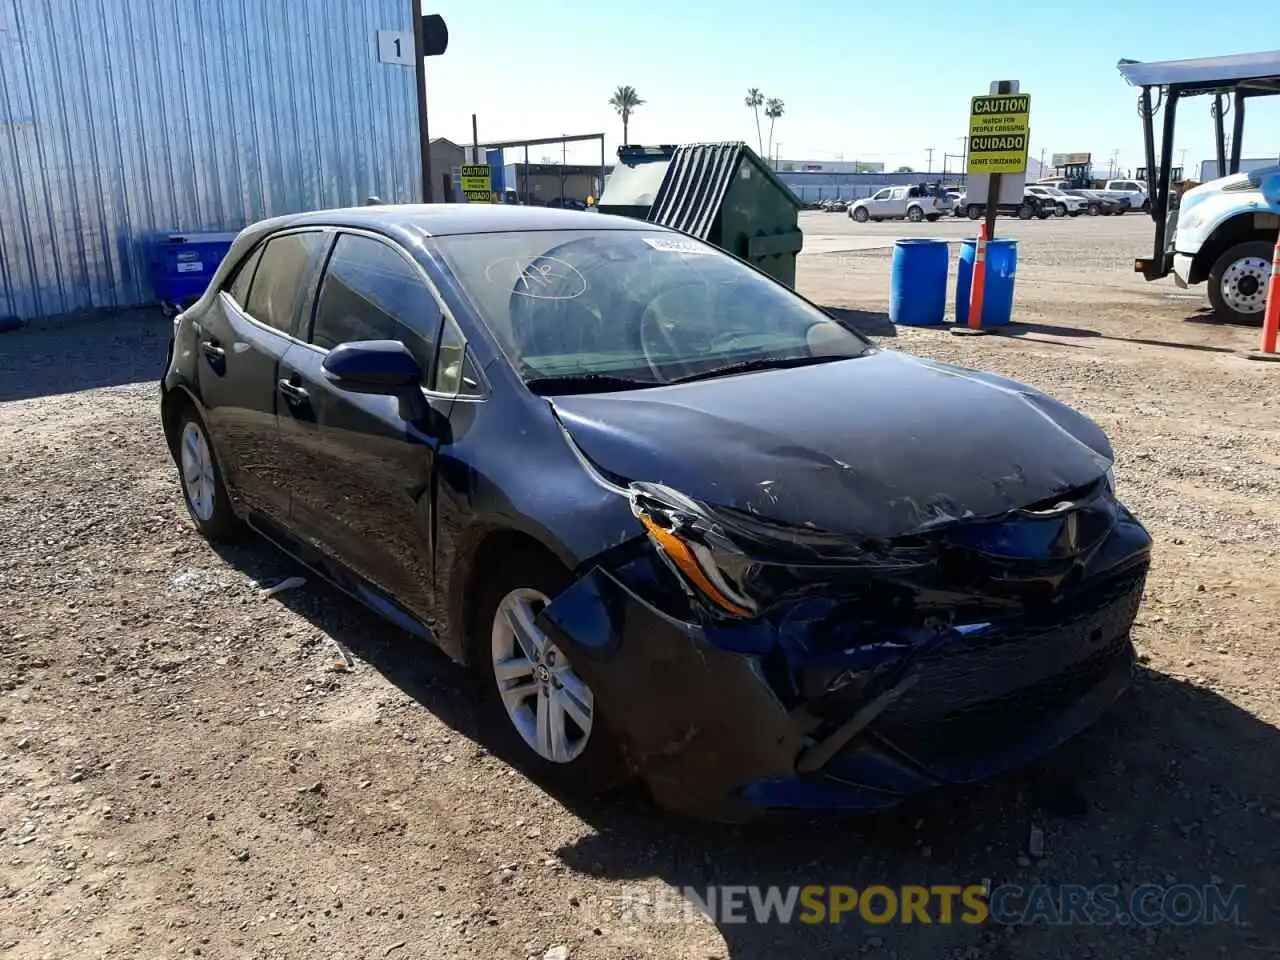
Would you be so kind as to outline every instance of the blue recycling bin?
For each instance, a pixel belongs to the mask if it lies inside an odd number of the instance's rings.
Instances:
[[[190,305],[203,294],[221,262],[227,254],[237,234],[233,232],[175,233],[160,234],[154,238],[149,254],[150,276],[155,296],[167,310],[173,311]]]
[[[944,322],[949,264],[949,247],[945,240],[926,238],[909,238],[896,241],[892,260],[889,317],[893,324],[916,326],[940,324]]]
[[[1011,321],[1017,263],[1017,239],[993,239],[986,243],[986,276],[981,323],[983,328],[1005,325]],[[977,242],[974,237],[962,241],[961,257],[958,267],[955,297],[956,324],[968,325],[969,300]]]

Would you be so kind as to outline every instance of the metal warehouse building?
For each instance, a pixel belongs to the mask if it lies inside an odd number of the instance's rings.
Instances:
[[[412,50],[411,2],[396,0],[0,0],[0,322],[139,305],[152,301],[147,264],[150,238],[157,233],[236,230],[256,219],[289,212],[361,202],[372,194],[388,201],[418,200],[419,148]]]

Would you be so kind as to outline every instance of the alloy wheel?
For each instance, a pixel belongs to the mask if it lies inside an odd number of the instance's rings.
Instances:
[[[181,466],[184,492],[193,512],[200,521],[208,521],[212,518],[216,507],[217,491],[213,459],[206,437],[196,422],[188,420],[183,429],[180,447]]]
[[[538,590],[519,588],[508,593],[497,606],[491,633],[491,650],[493,671],[499,694],[511,723],[529,748],[545,761],[559,764],[570,763],[583,753],[590,739],[594,717],[594,698],[591,690],[574,671],[567,658],[535,624],[536,617],[549,601]]]

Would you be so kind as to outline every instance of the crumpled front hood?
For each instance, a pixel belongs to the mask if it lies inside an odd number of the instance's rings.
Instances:
[[[734,508],[787,525],[864,537],[896,537],[964,519],[996,516],[1098,481],[1111,464],[1113,453],[1104,433],[1089,418],[1030,388],[1005,378],[884,351],[875,351],[863,357],[815,366],[748,374],[637,391],[547,398],[572,439],[596,466],[622,480],[662,483],[708,505]]]

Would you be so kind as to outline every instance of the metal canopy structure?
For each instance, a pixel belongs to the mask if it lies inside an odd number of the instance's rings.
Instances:
[[[524,152],[523,170],[525,174],[524,190],[517,189],[518,196],[527,198],[529,189],[528,180],[530,166],[528,150],[530,146],[538,146],[554,144],[564,144],[598,140],[600,144],[600,192],[603,192],[606,170],[605,133],[593,133],[589,134],[568,135],[520,140],[497,141],[477,144],[478,148],[484,150],[502,150],[523,148]],[[563,184],[561,200],[563,200]]]
[[[1139,111],[1143,121],[1148,194],[1155,227],[1152,259],[1137,261],[1137,267],[1149,281],[1168,275],[1171,268],[1171,254],[1165,250],[1171,197],[1171,170],[1177,102],[1188,96],[1213,95],[1211,110],[1215,125],[1215,146],[1219,172],[1231,174],[1239,172],[1247,101],[1254,97],[1280,95],[1280,50],[1248,54],[1157,62],[1120,61],[1116,67],[1129,84],[1141,88]],[[1164,112],[1160,157],[1157,165],[1154,132],[1155,116],[1163,106]],[[1232,117],[1231,154],[1228,166],[1224,118],[1230,112]]]

